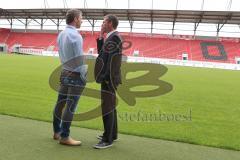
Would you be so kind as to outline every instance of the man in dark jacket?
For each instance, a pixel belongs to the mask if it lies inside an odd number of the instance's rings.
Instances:
[[[102,111],[102,115],[104,127],[104,134],[97,137],[100,141],[99,143],[93,147],[99,149],[107,148],[112,146],[113,141],[117,140],[117,123],[116,100],[116,95],[115,91],[116,91],[118,85],[121,84],[121,73],[120,66],[121,68],[122,48],[122,42],[121,38],[116,30],[118,25],[118,20],[116,16],[112,15],[106,15],[103,22],[99,38],[97,40],[97,47],[99,56],[96,61],[95,68],[95,78],[98,83],[101,83],[101,95],[102,105],[101,103]],[[105,40],[104,38],[104,33],[107,33]]]

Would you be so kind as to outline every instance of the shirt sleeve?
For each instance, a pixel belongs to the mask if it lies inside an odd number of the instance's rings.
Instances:
[[[83,41],[81,37],[79,38],[73,42],[73,49],[74,53],[76,56],[80,56],[83,55]]]

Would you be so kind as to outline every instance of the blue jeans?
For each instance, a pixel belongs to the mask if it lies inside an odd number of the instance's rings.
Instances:
[[[85,86],[85,82],[79,77],[81,76],[75,75],[67,74],[63,72],[61,75],[61,81],[57,102],[54,109],[53,116],[53,129],[54,133],[60,133],[61,138],[65,138],[69,137],[71,123],[73,119],[74,113],[77,107],[78,102],[81,94]]]

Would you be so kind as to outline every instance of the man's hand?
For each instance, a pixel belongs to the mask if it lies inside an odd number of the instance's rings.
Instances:
[[[102,23],[101,28],[100,34],[99,38],[103,38],[103,36],[106,31],[104,25]]]

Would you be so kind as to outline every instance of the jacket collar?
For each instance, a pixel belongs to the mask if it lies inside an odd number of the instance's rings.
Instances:
[[[112,38],[113,36],[118,34],[118,31],[114,30],[114,31],[109,32],[106,37],[105,41],[106,41]]]

